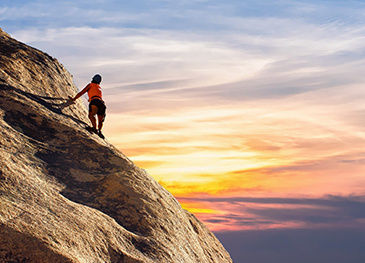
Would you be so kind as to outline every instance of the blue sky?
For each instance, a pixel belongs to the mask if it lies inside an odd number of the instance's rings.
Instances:
[[[95,67],[106,64],[110,65],[104,74],[117,83],[124,82],[149,82],[166,81],[166,75],[175,80],[191,80],[193,85],[204,86],[198,89],[204,93],[219,81],[226,86],[223,90],[219,85],[219,94],[229,99],[251,95],[257,97],[275,95],[283,96],[288,92],[298,93],[311,89],[318,89],[328,84],[316,85],[309,83],[305,75],[300,80],[306,85],[296,84],[301,87],[292,87],[291,79],[285,79],[286,84],[276,82],[279,74],[291,70],[305,70],[320,66],[325,67],[333,65],[318,77],[322,78],[325,73],[333,75],[327,81],[342,83],[348,81],[344,76],[338,76],[334,63],[339,68],[343,64],[363,58],[358,54],[363,52],[362,37],[362,14],[364,6],[361,2],[349,1],[213,1],[120,1],[3,1],[0,11],[2,24],[5,30],[62,60],[71,72],[79,73],[79,60],[89,65],[91,60],[100,60]],[[257,91],[237,89],[237,82],[245,77],[244,73],[251,74],[261,69],[267,77],[274,78],[262,83],[262,76],[256,74],[256,78],[245,79],[243,83]],[[204,82],[203,79],[211,79],[213,75],[224,72],[225,79]],[[118,75],[122,74],[120,79],[115,79],[116,72],[115,65],[118,65]],[[347,70],[356,71],[359,67],[355,64],[352,69],[346,65]],[[267,89],[268,81],[275,85]],[[80,77],[86,77],[87,69]],[[132,66],[143,63],[136,69]],[[75,75],[77,85],[79,74]],[[348,74],[340,68],[342,74]],[[77,59],[72,55],[77,52]]]
[[[199,214],[200,208],[196,208],[197,214],[219,237],[236,262],[270,262],[291,263],[297,257],[306,262],[357,262],[365,256],[362,248],[364,232],[365,152],[364,106],[365,58],[365,3],[361,1],[259,1],[170,0],[130,1],[33,1],[3,0],[0,4],[0,27],[12,36],[55,57],[73,74],[75,83],[80,89],[89,82],[93,74],[100,73],[103,77],[104,96],[108,106],[108,117],[105,127],[105,133],[111,142],[144,168],[190,209],[199,203],[213,211]],[[313,243],[322,249],[316,249],[317,258],[312,257]],[[290,254],[286,251],[290,243]]]

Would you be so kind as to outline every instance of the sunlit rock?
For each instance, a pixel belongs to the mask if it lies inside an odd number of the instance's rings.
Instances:
[[[68,95],[73,96],[77,93],[72,77],[56,59],[40,51],[19,42],[0,30],[0,195],[0,262],[129,262],[179,262],[186,263],[215,262],[219,263],[232,262],[230,256],[211,232],[189,212],[183,210],[175,198],[143,170],[138,168],[122,153],[105,140],[84,130],[87,123],[87,111],[81,100],[68,107],[63,107]]]

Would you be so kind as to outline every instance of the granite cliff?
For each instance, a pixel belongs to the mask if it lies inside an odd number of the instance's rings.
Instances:
[[[84,128],[88,121],[86,108],[80,100],[72,106],[63,108],[62,104],[69,95],[75,95],[78,91],[74,85],[70,74],[57,60],[42,52],[17,41],[0,29],[0,245],[0,262],[123,262],[127,263],[170,262],[194,263],[207,262],[223,263],[232,261],[229,255],[218,240],[194,215],[182,209],[176,199],[143,170],[138,168],[122,153],[105,140],[87,132]]]

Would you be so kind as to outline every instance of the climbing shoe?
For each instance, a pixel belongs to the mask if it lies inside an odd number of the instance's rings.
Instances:
[[[97,129],[93,127],[87,126],[86,129],[88,131],[91,133],[93,133],[98,134],[98,133]]]
[[[105,137],[102,133],[100,129],[98,132],[99,133],[97,133],[100,138],[105,139]]]

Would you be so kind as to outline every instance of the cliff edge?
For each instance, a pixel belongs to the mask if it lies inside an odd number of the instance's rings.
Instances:
[[[42,52],[17,41],[0,29],[0,245],[0,262],[91,262],[120,262],[127,263],[170,262],[193,263],[214,262],[219,263],[232,262],[228,253],[212,233],[192,214],[182,209],[176,199],[143,170],[138,168],[122,153],[106,141],[87,132],[84,128],[88,121],[86,108],[80,100],[70,107],[62,108],[62,104],[69,95],[75,95],[78,91],[74,85],[70,74],[57,60]]]

